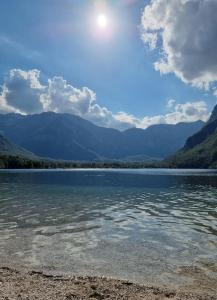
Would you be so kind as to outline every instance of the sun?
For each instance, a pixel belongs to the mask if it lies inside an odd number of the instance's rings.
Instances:
[[[97,21],[96,19],[98,27],[102,28],[102,29],[107,27],[108,23],[108,19],[106,15],[104,14],[99,14],[97,17]]]

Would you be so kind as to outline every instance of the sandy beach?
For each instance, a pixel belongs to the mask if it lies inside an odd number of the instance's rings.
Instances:
[[[139,299],[150,300],[172,299],[177,300],[216,300],[217,298],[214,294],[205,294],[200,292],[175,290],[151,286],[144,286],[135,284],[127,281],[104,278],[90,277],[81,277],[67,276],[47,274],[39,271],[17,270],[6,267],[0,267],[0,300],[33,300],[37,299],[46,300],[66,300],[75,299],[79,300],[90,299],[124,299],[135,300]]]

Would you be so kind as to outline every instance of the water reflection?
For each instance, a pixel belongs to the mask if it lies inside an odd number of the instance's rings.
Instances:
[[[183,272],[178,272],[176,267],[195,264],[201,266],[216,263],[217,253],[217,177],[215,172],[169,171],[148,170],[107,171],[93,170],[79,171],[26,172],[26,171],[0,172],[0,254],[2,262],[12,261],[35,267],[39,266],[78,273],[84,273],[124,277],[132,280],[159,279],[163,282],[167,280],[179,281]]]

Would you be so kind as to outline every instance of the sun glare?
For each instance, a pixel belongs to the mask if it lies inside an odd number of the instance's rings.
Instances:
[[[108,19],[106,15],[102,14],[101,14],[97,16],[97,23],[100,28],[104,28],[107,27],[108,23]]]

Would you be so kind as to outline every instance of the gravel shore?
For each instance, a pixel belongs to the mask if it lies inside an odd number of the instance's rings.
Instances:
[[[135,300],[139,299],[156,300],[166,299],[175,300],[216,300],[217,296],[193,292],[185,292],[177,290],[147,286],[138,285],[127,281],[94,277],[81,277],[52,275],[37,271],[19,270],[20,271],[7,267],[0,267],[0,300],[34,300],[38,299],[43,300],[65,300],[76,299],[74,300],[95,299],[124,299]]]

